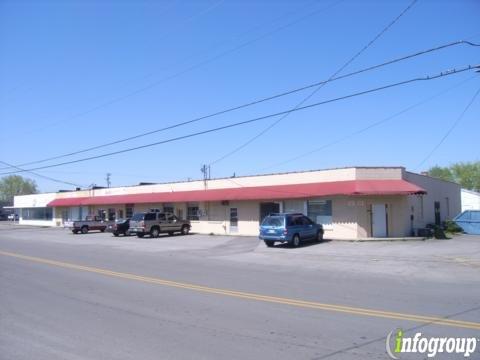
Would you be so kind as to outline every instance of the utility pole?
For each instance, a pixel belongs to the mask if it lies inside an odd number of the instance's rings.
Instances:
[[[107,173],[106,176],[107,187],[110,188],[111,184],[111,179],[110,181],[111,173]]]
[[[211,177],[211,168],[209,164],[208,167],[205,163],[201,168],[200,170],[203,174],[204,186],[206,189],[207,185],[207,179],[208,181]]]

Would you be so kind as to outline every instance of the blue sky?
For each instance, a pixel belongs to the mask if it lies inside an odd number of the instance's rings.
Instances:
[[[219,1],[2,1],[0,5],[0,160],[17,165],[87,148],[201,116],[328,78],[397,16],[412,1],[311,1]],[[455,121],[480,86],[480,73],[467,72],[429,81],[419,82],[294,113],[240,151],[212,165],[212,177],[352,166],[400,165],[415,171],[425,170],[434,165],[447,165],[453,162],[479,160],[480,98],[476,100],[452,133],[424,164],[418,166]],[[141,181],[160,182],[201,178],[201,165],[211,163],[245,142],[277,119],[269,119],[253,124],[105,158],[37,171],[43,175],[86,186],[90,184],[105,185],[106,172],[111,173],[112,186],[136,184]],[[480,43],[480,2],[419,0],[398,22],[340,74],[346,73],[414,52],[457,40],[467,40]],[[480,49],[461,45],[325,85],[306,104],[313,103],[387,84],[480,62]],[[306,91],[235,112],[76,156],[39,164],[46,165],[159,141],[292,108],[310,93]],[[387,122],[356,135],[350,134],[443,91],[446,92]],[[22,172],[36,181],[42,191],[72,188]],[[322,147],[323,149],[289,162],[284,161]],[[323,146],[344,138],[333,146]]]

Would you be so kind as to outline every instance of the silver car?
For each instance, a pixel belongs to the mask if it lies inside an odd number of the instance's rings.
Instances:
[[[130,227],[129,232],[136,235],[141,238],[148,233],[153,238],[158,237],[160,233],[165,233],[172,235],[176,232],[180,232],[181,234],[186,235],[190,232],[191,225],[188,220],[182,220],[178,218],[173,214],[169,213],[151,212],[147,212],[145,213],[135,213],[130,220]]]

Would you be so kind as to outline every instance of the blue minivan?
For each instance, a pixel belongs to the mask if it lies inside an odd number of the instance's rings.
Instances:
[[[270,247],[274,246],[275,242],[286,243],[293,247],[298,247],[303,240],[311,240],[322,241],[323,239],[324,231],[322,225],[316,223],[306,216],[301,213],[273,213],[265,217],[260,226],[260,231],[259,238],[264,241],[267,246]]]

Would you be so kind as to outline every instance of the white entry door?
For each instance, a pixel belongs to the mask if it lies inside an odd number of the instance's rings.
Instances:
[[[387,225],[386,208],[386,204],[372,204],[372,232],[373,237],[387,237]]]

